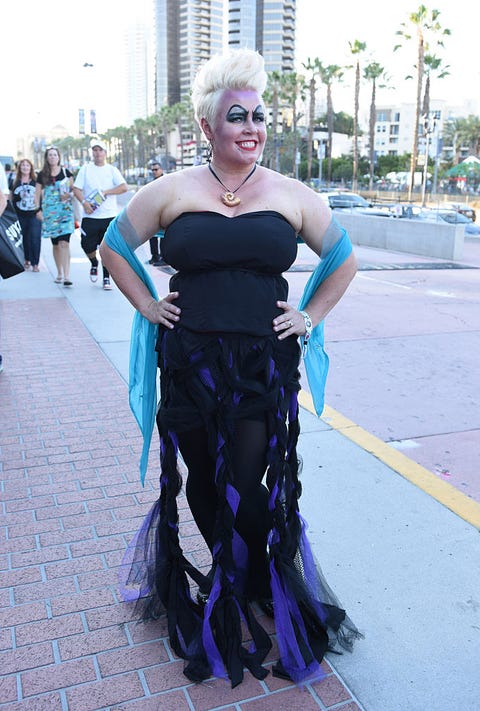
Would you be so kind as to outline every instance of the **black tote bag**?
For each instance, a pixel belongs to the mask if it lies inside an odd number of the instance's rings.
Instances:
[[[0,276],[4,279],[14,276],[24,271],[24,256],[22,236],[22,230],[15,210],[11,204],[7,202],[7,206],[0,218]]]

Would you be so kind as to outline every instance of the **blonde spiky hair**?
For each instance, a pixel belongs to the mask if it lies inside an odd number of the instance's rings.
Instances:
[[[248,49],[240,49],[236,50],[230,50],[227,54],[214,56],[200,67],[193,82],[191,96],[197,122],[204,118],[212,126],[218,101],[222,92],[228,89],[239,90],[250,89],[256,91],[261,98],[267,83],[267,74],[264,68],[264,59],[258,52]]]

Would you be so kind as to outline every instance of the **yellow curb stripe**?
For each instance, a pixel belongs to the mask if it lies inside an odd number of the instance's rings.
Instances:
[[[447,482],[439,478],[434,474],[359,426],[329,406],[325,406],[321,419],[333,429],[339,432],[384,463],[396,472],[452,511],[468,523],[480,529],[480,504],[464,494]],[[315,414],[312,397],[308,392],[302,390],[299,394],[299,404],[311,413]]]

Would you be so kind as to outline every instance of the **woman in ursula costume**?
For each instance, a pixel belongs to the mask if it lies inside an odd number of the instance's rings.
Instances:
[[[262,56],[252,50],[239,50],[210,59],[198,72],[191,92],[196,118],[211,147],[210,163],[171,173],[141,189],[111,225],[101,247],[101,257],[121,290],[137,310],[132,338],[129,398],[145,438],[141,467],[143,477],[155,416],[160,438],[160,495],[126,553],[124,599],[136,599],[144,619],[167,615],[170,640],[175,653],[186,660],[184,674],[198,682],[212,676],[229,676],[233,687],[242,681],[245,666],[260,680],[269,672],[262,664],[272,644],[257,615],[259,606],[274,616],[280,657],[272,673],[298,681],[321,674],[320,663],[326,651],[338,643],[349,650],[359,634],[323,579],[311,551],[299,511],[298,415],[299,365],[302,344],[313,364],[319,410],[326,363],[319,364],[322,321],[343,295],[357,270],[349,239],[311,188],[258,165],[266,141],[266,112],[262,97],[267,78]],[[176,498],[183,484],[176,462],[180,454],[187,468],[186,496],[194,518],[212,556],[212,569],[204,576],[182,554]],[[300,311],[288,303],[288,284],[282,275],[296,259],[297,233],[322,258]],[[158,299],[151,281],[133,251],[161,229],[166,231],[161,243],[162,258],[176,269],[167,295]],[[159,366],[161,399],[157,410],[155,398],[155,369]]]

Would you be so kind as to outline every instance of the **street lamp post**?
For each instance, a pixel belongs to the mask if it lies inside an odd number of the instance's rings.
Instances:
[[[429,115],[423,115],[423,123],[425,138],[425,159],[423,175],[422,188],[422,199],[421,203],[422,207],[425,207],[426,201],[426,185],[428,173],[428,163],[429,149],[430,135],[434,132],[436,125],[436,120],[432,117],[427,116]]]
[[[318,166],[318,170],[319,186],[320,188],[322,181],[322,168],[323,160],[325,156],[325,145],[321,139],[320,139],[317,151]]]

